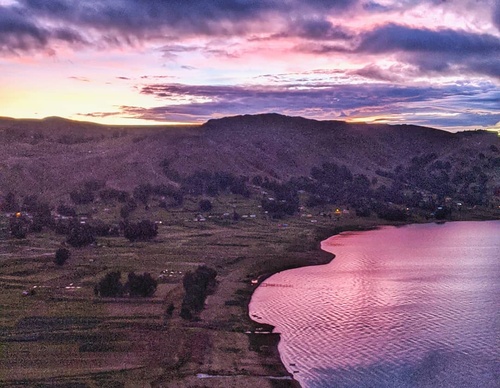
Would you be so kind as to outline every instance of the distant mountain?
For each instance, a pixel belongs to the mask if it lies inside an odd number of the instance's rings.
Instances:
[[[394,170],[398,165],[406,167],[414,156],[435,154],[437,160],[451,163],[453,172],[462,169],[479,169],[488,175],[488,186],[500,186],[500,177],[496,163],[500,160],[500,141],[497,134],[482,131],[455,133],[411,125],[351,124],[339,121],[319,121],[273,114],[238,116],[212,120],[200,126],[182,127],[159,126],[155,127],[136,127],[106,126],[57,118],[38,120],[17,120],[5,118],[0,119],[0,193],[14,191],[21,195],[35,194],[56,199],[72,190],[86,180],[95,179],[105,181],[108,187],[130,190],[142,183],[170,183],[173,178],[164,174],[160,166],[161,162],[167,162],[170,170],[184,176],[198,170],[221,171],[251,177],[258,175],[283,180],[299,176],[308,176],[312,168],[330,162],[346,166],[354,173],[362,173],[370,178],[381,177],[380,173]]]

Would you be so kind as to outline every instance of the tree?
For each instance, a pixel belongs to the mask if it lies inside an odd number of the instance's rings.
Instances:
[[[142,184],[138,186],[133,190],[133,195],[134,199],[141,202],[146,206],[152,193],[153,189],[151,184]]]
[[[180,315],[183,319],[192,319],[192,311],[199,312],[203,309],[204,303],[207,295],[215,289],[217,272],[213,269],[206,266],[199,266],[195,272],[188,271],[183,278],[183,284],[185,291],[185,295],[182,303]]]
[[[136,297],[134,296],[148,297],[152,296],[155,292],[157,287],[157,282],[149,273],[145,273],[142,275],[137,275],[133,272],[128,273],[128,280],[125,286],[125,291],[128,292],[129,296]]]
[[[88,204],[93,202],[95,198],[94,192],[85,188],[80,190],[75,190],[71,192],[70,193],[70,197],[73,202],[73,203],[81,205]]]
[[[64,248],[60,248],[56,251],[54,261],[57,265],[61,266],[68,260],[70,256],[70,252],[68,249]]]
[[[212,210],[212,204],[209,200],[205,199],[206,200],[201,200],[199,203],[199,207],[200,211],[205,212],[210,212],[208,211]]]
[[[107,182],[95,179],[91,179],[91,180],[86,181],[83,183],[85,190],[93,192],[97,191],[104,188],[106,183]]]
[[[67,243],[74,247],[82,247],[94,243],[95,239],[93,229],[89,225],[85,224],[75,224],[70,230],[67,239]]]
[[[175,309],[175,307],[173,303],[171,302],[167,308],[166,310],[166,314],[168,317],[172,317],[173,313],[173,312]]]
[[[126,223],[124,227],[124,236],[130,241],[144,241],[149,240],[157,236],[158,232],[158,226],[153,222],[148,220],[144,220],[137,223]]]
[[[22,239],[26,238],[28,231],[28,221],[23,218],[11,218],[10,223],[10,234],[14,237],[18,239]]]
[[[32,210],[34,211],[32,223],[31,228],[30,228],[32,232],[42,232],[43,227],[52,228],[54,225],[54,220],[52,217],[50,205],[47,203],[41,202],[36,204],[36,208]]]
[[[121,282],[121,274],[118,270],[113,272],[109,272],[103,279],[101,279],[94,289],[95,294],[104,297],[117,297],[123,295],[123,285]]]
[[[60,215],[68,217],[76,217],[77,213],[75,208],[67,205],[65,204],[61,204],[57,207],[57,211]]]

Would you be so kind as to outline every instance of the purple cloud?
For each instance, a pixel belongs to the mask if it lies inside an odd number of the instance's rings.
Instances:
[[[500,120],[497,105],[500,98],[500,92],[491,84],[476,86],[457,85],[437,87],[421,86],[393,86],[385,84],[329,85],[323,83],[304,89],[292,84],[279,87],[166,84],[154,84],[143,87],[142,93],[170,103],[166,105],[150,108],[124,106],[121,111],[129,117],[158,121],[203,122],[212,118],[238,114],[270,113],[275,112],[321,119],[331,119],[347,114],[353,116],[359,115],[406,114],[414,115],[412,121],[427,125],[449,126],[462,120],[462,126],[472,123],[476,125],[493,125]],[[442,112],[443,108],[436,109],[441,105],[455,111],[455,115],[441,116],[432,112]],[[188,103],[178,104],[180,100]]]
[[[395,24],[387,24],[363,33],[351,40],[350,45],[332,45],[331,43],[299,46],[299,50],[316,54],[349,53],[355,55],[366,54],[377,55],[396,54],[400,61],[416,66],[423,73],[433,72],[444,73],[452,72],[456,74],[465,73],[475,73],[500,78],[500,37],[488,34],[479,34],[448,29],[433,30],[406,26]]]
[[[493,22],[499,31],[500,31],[500,2],[496,1],[496,3],[493,10],[492,17]]]

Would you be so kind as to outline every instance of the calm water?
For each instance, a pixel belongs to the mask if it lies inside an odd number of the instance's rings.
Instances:
[[[500,221],[414,225],[397,228],[388,226],[376,231],[340,234],[323,242],[323,249],[336,254],[336,258],[328,265],[302,268],[279,273],[266,280],[255,292],[250,305],[250,314],[255,321],[275,325],[275,331],[282,333],[279,351],[286,367],[304,387],[500,387]]]

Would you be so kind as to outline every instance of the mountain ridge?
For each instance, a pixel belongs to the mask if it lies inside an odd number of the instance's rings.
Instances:
[[[105,181],[109,187],[129,190],[142,183],[170,184],[173,180],[164,173],[159,165],[165,160],[176,174],[185,176],[199,170],[220,171],[251,177],[258,175],[280,180],[309,175],[311,168],[319,166],[326,162],[345,165],[355,173],[362,173],[370,177],[377,177],[377,170],[392,170],[399,165],[406,165],[415,156],[434,153],[441,159],[457,164],[475,165],[474,158],[482,154],[485,159],[498,158],[499,140],[497,134],[486,132],[452,133],[432,128],[410,125],[364,124],[336,121],[321,121],[275,114],[243,115],[210,120],[199,126],[160,126],[148,127],[112,126],[54,118],[42,120],[0,119],[0,192],[17,191],[22,194],[32,193],[58,198],[90,178]],[[498,185],[498,174],[491,173],[491,185]]]

